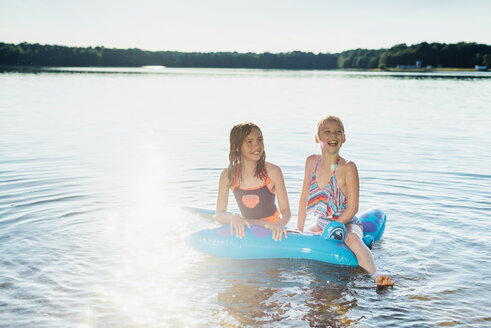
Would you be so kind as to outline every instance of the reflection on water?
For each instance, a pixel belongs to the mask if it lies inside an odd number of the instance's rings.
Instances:
[[[356,306],[356,299],[345,299],[348,291],[349,276],[360,270],[348,268],[341,268],[312,261],[300,260],[276,260],[242,261],[213,259],[209,258],[202,266],[198,279],[207,284],[212,284],[217,287],[217,305],[223,309],[214,314],[215,323],[225,327],[230,325],[237,326],[265,326],[278,325],[296,327],[307,321],[311,327],[323,326],[340,327],[348,327],[357,322],[357,318],[350,318],[348,314],[352,308]],[[370,277],[365,277],[369,285]]]
[[[163,66],[121,67],[53,67],[31,66],[0,66],[0,73],[51,73],[74,74],[123,74],[121,75],[136,74],[170,75],[179,76],[192,74],[193,75],[224,76],[254,76],[283,77],[296,78],[300,77],[311,78],[327,77],[360,78],[375,78],[420,79],[487,79],[491,78],[491,72],[470,70],[464,71],[445,71],[411,72],[376,71],[352,70],[299,70],[263,69],[237,69],[225,68],[221,69],[209,68],[171,68]]]
[[[0,326],[15,327],[257,327],[431,327],[435,326],[486,327],[490,325],[491,231],[488,217],[491,212],[491,139],[489,133],[490,80],[486,74],[424,75],[354,72],[185,69],[105,69],[65,68],[53,73],[53,69],[41,69],[35,74],[9,72],[0,74],[0,259]],[[379,270],[394,277],[398,286],[380,292],[363,271],[300,260],[231,261],[209,257],[185,246],[184,239],[190,231],[216,226],[212,219],[182,211],[183,206],[214,209],[219,173],[227,165],[229,128],[239,121],[254,121],[262,127],[268,159],[282,168],[293,213],[292,228],[303,178],[304,157],[318,150],[311,133],[317,119],[328,112],[342,116],[348,136],[342,152],[357,163],[360,176],[360,211],[380,207],[389,215],[385,234],[372,250]],[[238,211],[231,197],[230,209]]]

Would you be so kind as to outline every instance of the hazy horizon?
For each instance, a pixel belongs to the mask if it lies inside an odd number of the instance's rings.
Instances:
[[[453,43],[468,42],[491,44],[491,21],[488,14],[491,10],[491,1],[481,0],[437,0],[429,2],[418,0],[412,2],[379,0],[368,3],[360,0],[341,3],[331,0],[308,0],[304,2],[274,0],[265,2],[254,0],[245,2],[214,0],[204,2],[189,0],[177,3],[169,1],[143,0],[137,2],[132,0],[110,0],[100,3],[94,0],[82,3],[53,0],[41,2],[32,0],[18,1],[0,0],[0,41],[7,43],[33,43],[80,47],[135,48],[151,51],[208,52],[267,52],[276,53],[296,51],[319,53],[337,53],[347,50],[389,48],[397,44],[405,43],[409,46],[423,42]]]

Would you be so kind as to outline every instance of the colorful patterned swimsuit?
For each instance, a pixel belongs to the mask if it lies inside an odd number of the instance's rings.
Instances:
[[[271,181],[268,176],[260,187],[245,189],[239,188],[238,183],[237,174],[234,179],[234,184],[231,189],[241,212],[242,217],[249,219],[257,219],[275,222],[279,220],[280,213],[275,204],[275,193],[268,187]]]
[[[345,197],[337,183],[335,176],[335,172],[340,159],[338,157],[332,173],[332,175],[325,187],[321,189],[318,185],[316,178],[316,171],[321,158],[315,165],[311,178],[311,182],[307,205],[307,212],[310,214],[314,214],[317,218],[316,224],[322,231],[328,223],[333,220],[337,220],[346,208],[347,206],[347,201]],[[349,223],[360,224],[359,220],[355,215]]]

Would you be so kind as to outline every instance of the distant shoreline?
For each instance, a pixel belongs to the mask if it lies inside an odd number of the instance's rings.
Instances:
[[[165,72],[166,69],[195,69],[240,70],[255,70],[278,71],[302,71],[306,72],[311,71],[352,72],[395,73],[412,73],[416,74],[447,73],[483,73],[484,78],[491,70],[479,70],[468,68],[432,68],[410,69],[387,68],[383,69],[378,68],[372,69],[347,68],[319,69],[294,69],[276,68],[272,69],[256,68],[241,68],[219,67],[167,67],[161,66],[157,68],[154,67],[142,66],[137,67],[133,66],[48,66],[38,66],[4,65],[0,65],[0,73],[16,72],[17,73],[102,73],[127,73],[131,70],[140,69],[146,69],[141,71],[134,71],[134,73],[156,73]]]
[[[462,43],[448,44],[423,42],[415,45],[398,44],[388,49],[357,49],[345,51],[338,53],[316,53],[297,51],[282,53],[267,53],[207,52],[147,51],[139,49],[113,49],[102,47],[70,47],[54,45],[45,45],[25,43],[11,44],[0,42],[0,65],[7,66],[81,67],[130,67],[157,66],[191,68],[221,68],[319,70],[347,69],[378,70],[408,72],[474,71],[487,70],[491,65],[491,45],[472,43]]]

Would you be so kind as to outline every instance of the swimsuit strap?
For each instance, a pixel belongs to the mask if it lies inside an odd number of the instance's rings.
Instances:
[[[311,178],[311,181],[316,181],[316,171],[321,160],[322,160],[322,155],[316,163],[315,163]]]
[[[238,176],[239,170],[238,172],[238,167],[237,165],[236,170],[233,181],[232,192],[237,186],[238,188]]]
[[[337,169],[339,161],[340,161],[340,158],[339,155],[334,166],[332,175],[334,176],[335,172],[336,168]]]

